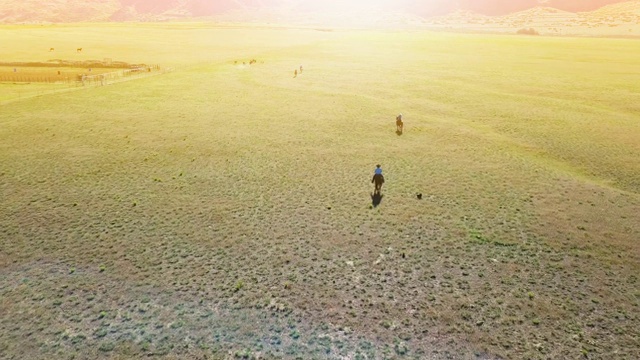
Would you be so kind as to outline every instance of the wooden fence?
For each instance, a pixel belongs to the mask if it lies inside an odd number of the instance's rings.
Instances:
[[[50,83],[67,84],[71,86],[104,85],[109,83],[121,81],[127,78],[138,77],[144,75],[153,75],[165,72],[170,69],[163,69],[158,65],[149,66],[127,69],[122,69],[115,71],[107,72],[91,75],[84,73],[72,75],[67,72],[63,73],[60,72],[51,74],[47,74],[20,69],[20,71],[9,73],[0,73],[0,82],[11,83]]]

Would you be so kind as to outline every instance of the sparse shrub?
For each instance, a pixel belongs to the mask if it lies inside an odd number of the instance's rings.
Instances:
[[[533,28],[522,28],[517,31],[517,34],[522,35],[540,35],[538,31],[537,31]]]
[[[242,280],[238,280],[236,284],[235,285],[234,291],[236,292],[240,290],[244,287],[244,282]]]
[[[250,350],[246,349],[245,350],[241,350],[236,352],[235,354],[235,358],[242,359],[248,359],[252,358],[252,353]]]
[[[71,338],[71,343],[75,345],[75,344],[79,344],[86,340],[86,336],[80,334]]]
[[[397,342],[395,345],[395,350],[398,355],[406,355],[409,351],[409,350],[405,342]]]
[[[185,323],[183,320],[179,320],[181,321],[173,322],[170,326],[170,328],[173,329],[177,329],[182,327],[186,324]]]
[[[103,352],[109,352],[113,350],[114,350],[115,346],[116,345],[110,342],[104,342],[106,343],[102,343],[99,347],[99,350]]]

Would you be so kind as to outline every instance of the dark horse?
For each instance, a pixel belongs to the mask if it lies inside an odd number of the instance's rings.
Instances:
[[[373,177],[371,182],[375,184],[375,186],[374,193],[379,194],[381,190],[381,188],[385,180],[384,181],[384,176],[381,174],[375,174]]]
[[[400,115],[396,117],[396,127],[397,127],[396,131],[398,134],[402,134],[403,132],[403,125],[402,116]]]

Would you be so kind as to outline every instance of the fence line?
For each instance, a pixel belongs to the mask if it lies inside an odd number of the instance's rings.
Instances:
[[[0,75],[0,82],[20,83],[24,84],[35,83],[48,83],[65,85],[64,89],[41,90],[36,93],[25,96],[19,96],[8,100],[0,101],[0,105],[8,104],[12,102],[34,97],[51,94],[77,90],[85,88],[103,86],[160,75],[175,71],[174,67],[166,68],[162,68],[157,65],[138,68],[126,69],[93,75],[80,74],[74,77],[66,77],[63,79],[56,79],[56,81],[47,81],[45,76],[32,76],[26,75],[22,77],[16,76],[19,80],[14,77],[9,81],[7,76]]]
[[[122,69],[115,71],[93,75],[81,74],[74,75],[64,74],[53,75],[32,73],[22,74],[23,73],[0,74],[0,82],[27,83],[64,83],[83,82],[83,81],[91,83],[96,82],[104,83],[104,80],[116,80],[123,77],[128,77],[148,73],[161,71],[161,68],[157,65],[150,66],[127,69]]]

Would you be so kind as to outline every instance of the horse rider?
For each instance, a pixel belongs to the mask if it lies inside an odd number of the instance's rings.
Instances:
[[[381,165],[376,165],[376,169],[374,171],[374,175],[382,175],[382,172]]]
[[[371,182],[376,184],[375,185],[375,192],[379,194],[381,187],[384,182],[384,177],[382,173],[382,170],[380,165],[376,165],[376,169],[374,170],[374,174]]]

